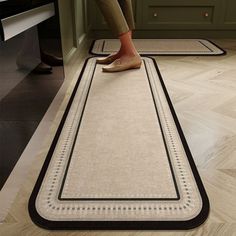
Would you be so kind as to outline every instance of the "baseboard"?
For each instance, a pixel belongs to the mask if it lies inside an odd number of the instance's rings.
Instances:
[[[220,30],[222,31],[216,30],[135,30],[133,36],[134,34],[134,38],[220,38],[236,38],[236,31],[234,30]],[[114,38],[114,35],[108,30],[91,30],[91,37],[95,39],[104,38]]]
[[[64,56],[64,63],[67,64],[68,64],[68,63],[75,53],[76,53],[77,49],[76,47],[72,47],[70,51]]]
[[[82,44],[86,37],[87,36],[85,32],[84,34],[79,37],[77,41],[77,45],[81,46],[80,45]]]

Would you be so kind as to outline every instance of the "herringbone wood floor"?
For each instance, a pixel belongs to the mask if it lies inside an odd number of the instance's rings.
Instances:
[[[70,93],[68,92],[56,119],[42,151],[37,156],[37,161],[35,161],[31,169],[28,177],[21,189],[6,219],[0,227],[0,235],[67,235],[106,236],[110,235],[115,236],[143,236],[166,235],[210,235],[231,236],[236,235],[236,126],[236,40],[216,40],[215,42],[228,51],[227,56],[213,57],[155,57],[160,68],[180,122],[193,155],[208,194],[211,205],[210,215],[205,224],[198,228],[188,231],[80,231],[57,232],[43,230],[34,225],[29,217],[27,209],[27,205],[29,197],[41,167],[51,140],[55,131],[65,105]],[[82,53],[80,59],[76,59],[74,63],[74,69],[81,61],[81,57],[87,57],[86,53]],[[73,89],[73,81],[70,89]]]

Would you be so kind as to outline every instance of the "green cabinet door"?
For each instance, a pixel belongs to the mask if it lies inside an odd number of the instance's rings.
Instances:
[[[133,6],[136,25],[136,30],[135,34],[139,37],[160,37],[176,36],[177,32],[186,37],[190,36],[199,37],[236,37],[236,0],[133,0]],[[96,4],[95,0],[86,0],[90,2],[89,6],[92,25],[91,29],[96,37],[104,34],[112,36],[111,32],[109,31],[106,23]]]
[[[227,24],[235,24],[236,26],[236,0],[225,0],[225,10],[224,23]]]

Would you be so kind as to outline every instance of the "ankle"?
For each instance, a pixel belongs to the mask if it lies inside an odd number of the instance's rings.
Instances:
[[[128,51],[130,52],[126,52],[125,56],[126,55],[130,57],[134,57],[138,56],[138,53],[134,51]]]
[[[130,37],[132,39],[133,34],[132,30],[129,31]]]
[[[139,55],[139,54],[135,47],[126,47],[122,50],[123,54],[124,54],[132,56],[136,56]]]

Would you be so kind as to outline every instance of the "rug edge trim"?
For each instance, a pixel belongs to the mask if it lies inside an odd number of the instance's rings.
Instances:
[[[37,195],[51,159],[52,154],[54,150],[60,134],[73,101],[74,97],[79,85],[85,69],[89,60],[96,57],[93,56],[86,59],[70,98],[65,111],[58,127],[55,135],[49,149],[37,180],[30,197],[28,204],[28,208],[29,214],[33,222],[37,225],[43,228],[53,230],[115,230],[186,230],[195,228],[199,226],[205,222],[209,214],[210,206],[209,200],[207,196],[206,192],[194,161],[183,132],[174,109],[173,105],[169,96],[166,88],[161,74],[157,64],[154,58],[146,56],[144,56],[152,60],[159,77],[169,106],[172,114],[187,156],[192,171],[196,180],[196,183],[200,193],[202,201],[202,208],[200,212],[197,216],[190,220],[184,221],[51,221],[44,218],[39,214],[36,207],[36,203]]]

